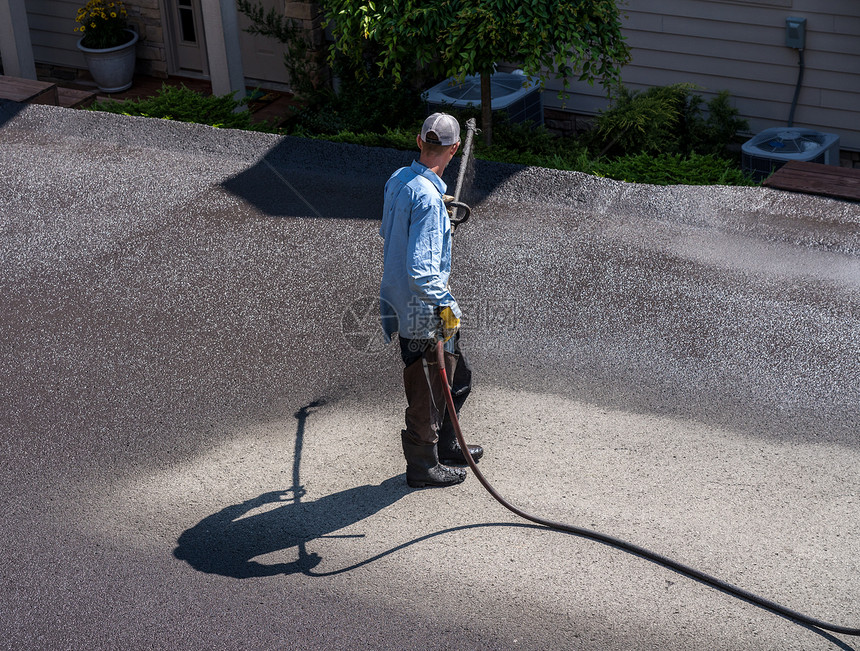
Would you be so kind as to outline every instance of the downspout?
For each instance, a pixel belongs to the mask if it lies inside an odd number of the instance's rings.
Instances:
[[[805,65],[804,60],[804,52],[803,48],[798,48],[799,60],[799,71],[794,94],[790,110],[790,113],[787,127],[793,127],[794,117],[797,105],[803,78]]]

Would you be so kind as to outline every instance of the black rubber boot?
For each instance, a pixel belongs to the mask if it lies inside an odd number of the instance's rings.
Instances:
[[[467,465],[466,459],[457,439],[452,425],[446,414],[445,422],[438,432],[438,455],[440,463],[447,465]],[[466,444],[473,459],[476,463],[483,456],[484,451],[481,445]]]
[[[406,430],[401,430],[401,436],[403,449],[407,464],[407,483],[409,487],[416,488],[431,486],[446,486],[455,485],[463,482],[466,476],[466,471],[461,468],[453,468],[440,464],[435,444],[422,444],[414,442]]]

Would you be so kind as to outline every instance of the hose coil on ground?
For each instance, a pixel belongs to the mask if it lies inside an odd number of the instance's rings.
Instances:
[[[528,513],[512,505],[496,491],[483,475],[468,451],[468,447],[462,433],[455,409],[445,368],[443,343],[439,340],[436,345],[436,354],[444,389],[446,402],[457,439],[470,468],[484,488],[504,507],[526,520],[549,528],[566,532],[612,546],[650,560],[681,574],[806,626],[849,636],[860,636],[860,629],[836,625],[805,615],[738,587],[716,578],[657,553],[636,545],[605,534],[562,523],[551,521]]]

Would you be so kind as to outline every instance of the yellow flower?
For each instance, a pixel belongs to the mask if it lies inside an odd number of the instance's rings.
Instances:
[[[118,15],[114,12],[110,12],[112,13],[110,14],[111,18],[116,18],[117,16]]]
[[[97,23],[93,22],[89,25],[93,28],[96,28],[96,24]]]

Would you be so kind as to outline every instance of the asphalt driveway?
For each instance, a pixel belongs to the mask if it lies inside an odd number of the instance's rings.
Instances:
[[[81,111],[0,104],[0,454],[5,525],[0,531],[0,647],[15,649],[738,649],[827,649],[860,647],[860,642],[798,625],[610,546],[526,525],[495,504],[472,477],[455,489],[414,491],[407,489],[398,437],[404,406],[397,349],[381,344],[372,308],[382,267],[378,223],[383,182],[412,154]],[[452,289],[465,308],[464,341],[476,373],[476,387],[462,415],[467,437],[488,449],[481,467],[500,492],[527,510],[634,542],[808,614],[848,627],[860,622],[860,205],[763,189],[636,186],[572,173],[480,163],[469,196],[474,218],[456,233]]]

